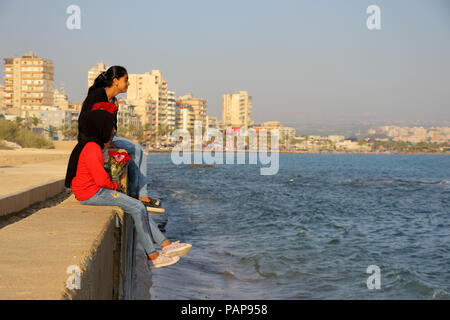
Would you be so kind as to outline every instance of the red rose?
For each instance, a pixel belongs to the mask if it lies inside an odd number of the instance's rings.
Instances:
[[[108,153],[114,158],[117,163],[127,163],[132,157],[126,152],[120,152],[113,150],[108,151]]]
[[[109,112],[112,114],[118,110],[118,108],[114,103],[106,102],[99,102],[93,105],[92,110],[104,110]]]

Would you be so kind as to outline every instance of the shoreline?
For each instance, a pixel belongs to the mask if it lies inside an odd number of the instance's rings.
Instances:
[[[63,147],[55,147],[55,149],[48,149],[26,148],[7,150],[0,150],[0,167],[6,168],[12,166],[16,166],[28,164],[47,162],[57,160],[68,160],[74,145],[74,143],[70,143]],[[274,151],[274,153],[285,154],[312,154],[316,155],[321,154],[331,154],[329,155],[338,154],[354,154],[377,155],[450,155],[450,152],[417,152],[413,153],[409,152],[314,152],[292,151]],[[162,153],[170,154],[173,150],[167,150],[147,149],[146,152],[155,154]],[[231,153],[250,153],[247,149],[246,151],[234,151]],[[270,154],[272,153],[269,149],[266,153]],[[203,152],[207,152],[210,150],[202,151]]]
[[[405,155],[450,155],[450,152],[392,152],[314,152],[292,151],[273,151],[274,153],[287,154],[359,154],[392,155],[400,155],[398,154]],[[145,152],[152,153],[172,153],[172,150],[165,150],[149,149]],[[232,151],[232,153],[247,153],[251,152],[247,150],[245,151]],[[273,153],[269,150],[267,150],[268,153]],[[204,150],[203,152],[207,152],[210,150]],[[189,152],[194,154],[194,151]],[[226,153],[226,150],[221,152]],[[195,152],[200,152],[199,150]],[[256,152],[258,151],[253,151]]]

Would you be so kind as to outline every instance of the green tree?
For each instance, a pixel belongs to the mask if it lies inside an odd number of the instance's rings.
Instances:
[[[56,135],[57,131],[57,128],[51,125],[50,124],[47,131],[50,138],[52,138]]]
[[[20,126],[20,128],[24,126],[23,125],[24,118],[17,116],[15,119],[15,121],[19,128]]]
[[[37,127],[41,122],[42,121],[38,118],[34,116],[31,119],[31,124],[35,127]]]

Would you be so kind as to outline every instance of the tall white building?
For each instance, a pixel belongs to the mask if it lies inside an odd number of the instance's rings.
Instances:
[[[88,74],[88,88],[92,86],[95,80],[100,73],[105,71],[107,70],[107,66],[102,62],[101,61],[97,63],[97,65],[89,69]]]
[[[217,117],[210,116],[206,116],[206,126],[204,127],[208,128],[220,130],[221,129],[220,124],[217,118]]]
[[[146,128],[155,133],[165,128],[170,128],[173,123],[172,114],[173,116],[173,105],[169,106],[170,101],[167,81],[162,79],[162,74],[160,70],[151,70],[153,71],[142,74],[128,74],[130,84],[127,93],[127,102],[135,106],[135,113],[141,115],[142,127]]]
[[[179,129],[187,130],[195,128],[194,127],[194,122],[195,118],[193,109],[191,105],[185,105],[183,104],[179,101],[178,100],[176,105],[177,109],[176,115],[177,113],[176,122],[176,127]]]
[[[4,106],[7,108],[20,108],[24,106],[53,106],[54,82],[54,68],[53,61],[48,59],[40,58],[31,51],[20,58],[4,58],[4,78],[5,82],[4,95]]]
[[[241,91],[231,94],[223,94],[223,125],[224,129],[231,128],[240,128],[247,132],[249,126],[252,124],[250,117],[252,106],[252,98],[247,91]]]
[[[0,83],[0,113],[3,113],[4,105],[3,100],[4,102],[4,85]]]
[[[194,97],[193,93],[189,93],[189,94],[183,96],[179,96],[177,100],[179,104],[184,106],[186,107],[190,107],[192,111],[194,121],[201,121],[203,129],[204,128],[206,127],[206,120],[207,104],[206,100],[199,98]]]
[[[167,124],[170,130],[175,130],[176,128],[176,103],[175,92],[173,91],[168,91],[168,95],[167,114]]]
[[[65,93],[64,84],[63,82],[60,89],[55,88],[54,93],[54,105],[59,107],[60,109],[64,110],[68,110],[69,108],[69,103],[67,98],[67,94]]]

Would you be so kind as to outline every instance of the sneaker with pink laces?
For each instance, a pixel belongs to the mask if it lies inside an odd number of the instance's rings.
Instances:
[[[163,254],[170,257],[178,256],[183,256],[189,252],[191,250],[192,246],[191,244],[183,243],[178,242],[180,241],[176,241],[167,246],[166,246],[161,250],[163,250]]]
[[[172,265],[178,262],[180,258],[178,256],[170,257],[163,254],[159,254],[159,256],[155,259],[151,260],[150,258],[149,261],[149,266],[155,268],[159,268]]]

